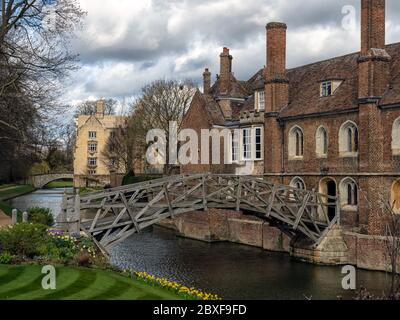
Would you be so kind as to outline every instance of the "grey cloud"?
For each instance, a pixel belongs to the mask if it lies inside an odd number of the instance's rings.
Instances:
[[[288,23],[288,66],[295,66],[358,50],[359,40],[344,34],[340,24],[342,19],[341,9],[345,5],[356,6],[358,19],[360,0],[341,0],[331,1],[309,0],[249,0],[245,1],[233,0],[153,0],[146,14],[124,22],[120,22],[119,16],[111,12],[102,21],[89,11],[88,26],[73,44],[74,50],[81,54],[81,62],[87,73],[86,78],[78,77],[81,95],[97,95],[106,90],[108,95],[124,96],[138,91],[144,82],[164,77],[177,77],[188,78],[193,77],[200,82],[202,70],[206,66],[212,69],[214,76],[218,71],[218,55],[214,52],[203,52],[195,57],[190,55],[196,44],[207,48],[211,45],[217,49],[225,45],[231,47],[234,58],[234,70],[236,75],[241,78],[249,77],[265,64],[265,24],[270,21],[280,21]],[[387,18],[390,23],[400,28],[398,18],[400,11],[400,0],[387,0]],[[111,79],[113,65],[120,63],[134,66],[135,75],[120,75],[120,79]],[[310,34],[315,30],[326,27],[331,34],[325,39],[303,39],[301,35]],[[400,37],[389,30],[388,39],[400,42]],[[178,70],[176,66],[177,59],[188,56]],[[317,50],[311,50],[312,42],[323,45]],[[109,43],[101,37],[115,35]],[[122,32],[116,27],[122,24]]]

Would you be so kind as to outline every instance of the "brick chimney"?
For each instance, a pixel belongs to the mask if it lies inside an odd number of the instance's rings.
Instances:
[[[265,71],[266,89],[266,112],[278,112],[288,104],[289,96],[289,83],[286,74],[286,34],[287,26],[283,23],[273,22],[266,25],[267,34],[267,65]]]
[[[278,121],[279,113],[289,103],[289,82],[286,75],[286,36],[287,26],[283,23],[273,22],[266,25],[267,47],[267,64],[264,71],[265,81],[265,128],[268,128],[265,133],[264,145],[265,155],[264,165],[266,173],[279,173],[283,170],[281,158],[283,151],[281,143],[283,138],[281,128]]]
[[[98,100],[96,103],[96,116],[99,118],[103,118],[104,116],[105,110],[104,101],[102,100]]]
[[[385,49],[385,0],[361,0],[361,23],[362,25],[361,29],[362,35],[361,39],[362,43],[361,47],[362,54],[367,53],[369,49],[374,48],[381,49]]]
[[[384,152],[383,147],[385,143],[383,137],[382,115],[379,106],[379,101],[388,88],[390,80],[390,64],[391,58],[385,50],[385,0],[361,0],[361,51],[358,60],[358,78],[359,118],[358,123],[360,134],[359,153],[359,167],[361,172],[379,172],[384,171],[385,162],[383,158]],[[368,217],[364,214],[360,216],[360,225],[370,225],[372,221],[379,221],[381,217],[378,212],[378,207],[370,210]],[[377,180],[377,185],[382,184]]]
[[[361,51],[359,59],[359,98],[364,100],[367,98],[379,99],[385,92],[389,84],[389,76],[390,62],[391,58],[385,50],[385,0],[361,0]]]
[[[230,50],[226,47],[225,48],[224,46],[223,51],[220,55],[220,87],[221,93],[228,93],[230,89],[230,79],[232,71],[232,62],[233,58],[230,54]]]
[[[208,68],[206,68],[203,74],[203,82],[204,94],[209,94],[211,87],[211,73],[210,73]]]

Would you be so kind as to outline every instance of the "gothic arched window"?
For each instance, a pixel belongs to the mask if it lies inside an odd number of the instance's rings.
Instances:
[[[318,128],[316,134],[316,153],[318,157],[326,157],[328,153],[328,137],[327,132],[325,128],[321,126],[321,127]]]
[[[302,158],[304,155],[304,137],[303,132],[301,128],[297,126],[295,126],[290,130],[289,135],[289,157],[293,159],[294,158]]]
[[[356,124],[348,120],[340,129],[339,136],[339,149],[341,156],[357,156],[359,149],[359,133],[358,128]]]

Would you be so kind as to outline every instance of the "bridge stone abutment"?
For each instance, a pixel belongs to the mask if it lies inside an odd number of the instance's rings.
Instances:
[[[267,221],[253,216],[245,215],[241,212],[218,209],[210,209],[206,211],[195,211],[181,215],[173,219],[173,223],[169,222],[161,222],[160,225],[176,230],[180,236],[192,239],[208,242],[216,242],[225,241],[247,245],[264,249],[268,251],[288,253],[294,258],[316,264],[333,265],[342,265],[348,263],[348,249],[341,230],[339,226],[334,227],[316,248],[307,241],[299,241],[295,238],[291,238],[276,227],[270,225]]]

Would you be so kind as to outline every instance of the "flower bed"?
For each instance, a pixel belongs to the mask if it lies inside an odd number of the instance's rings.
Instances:
[[[176,293],[184,297],[189,299],[206,300],[211,300],[216,301],[221,299],[218,295],[207,293],[192,287],[188,287],[173,281],[163,278],[159,278],[149,274],[145,272],[139,272],[132,270],[128,269],[124,269],[122,273],[135,279],[143,281],[147,284],[164,288]]]
[[[88,266],[92,264],[101,265],[105,264],[104,259],[90,239],[84,237],[76,238],[69,236],[58,230],[53,230],[42,224],[26,223],[20,223],[15,225],[6,227],[0,230],[0,255],[4,256],[3,260],[8,262],[8,264],[26,262],[36,262],[40,264],[47,263],[70,265]],[[7,258],[11,256],[13,260]]]

